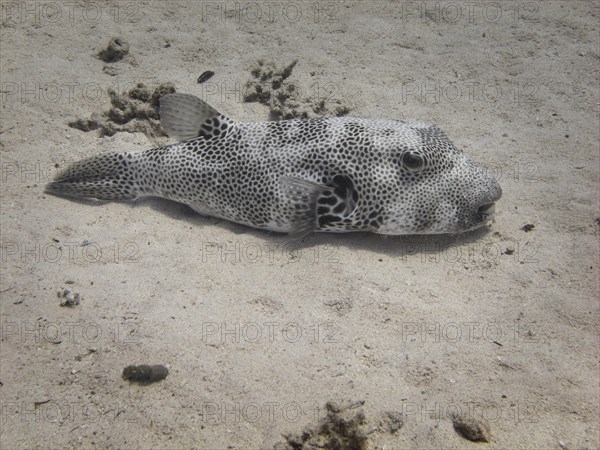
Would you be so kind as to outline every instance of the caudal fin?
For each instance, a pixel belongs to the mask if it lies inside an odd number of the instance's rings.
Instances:
[[[138,197],[138,188],[136,168],[136,154],[130,153],[108,152],[76,162],[64,170],[51,182],[47,184],[45,191],[53,195],[92,198],[103,200],[123,200],[134,199]]]

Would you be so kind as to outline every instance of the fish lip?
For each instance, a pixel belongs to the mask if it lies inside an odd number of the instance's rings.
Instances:
[[[480,218],[484,219],[488,217],[493,216],[495,212],[495,202],[489,202],[491,203],[486,203],[479,206],[477,210],[477,214]]]
[[[495,191],[491,197],[486,202],[479,204],[476,211],[476,215],[480,220],[483,223],[493,222],[495,217],[495,206],[497,201],[501,198],[502,194],[502,190],[500,186],[495,182]]]
[[[477,210],[476,216],[477,216],[479,222],[479,226],[490,225],[495,222],[495,202],[489,202],[491,203],[486,203],[479,206]]]
[[[495,202],[488,202],[480,205],[473,216],[471,216],[471,220],[469,224],[463,227],[459,230],[454,232],[462,233],[469,232],[480,228],[486,226],[491,226],[495,221]]]

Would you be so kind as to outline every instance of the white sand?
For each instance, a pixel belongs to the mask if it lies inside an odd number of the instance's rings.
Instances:
[[[457,410],[489,423],[492,439],[480,448],[599,448],[598,299],[598,83],[599,79],[598,6],[596,2],[502,2],[501,9],[470,2],[318,2],[293,2],[285,10],[279,1],[237,5],[233,2],[134,2],[94,3],[87,7],[60,2],[2,3],[0,144],[1,154],[1,418],[0,447],[207,448],[272,448],[283,436],[317,424],[326,401],[364,400],[368,448],[467,448],[474,445],[455,432],[449,417]],[[311,236],[302,248],[290,247],[287,238],[199,216],[184,206],[165,201],[92,205],[44,195],[43,187],[61,165],[108,150],[143,150],[172,140],[153,141],[142,134],[119,133],[106,139],[68,127],[66,122],[108,109],[108,88],[173,81],[178,91],[200,95],[225,114],[240,120],[266,120],[267,107],[241,101],[240,88],[260,58],[282,66],[299,59],[291,78],[308,96],[328,96],[351,108],[354,116],[416,119],[436,123],[471,157],[495,171],[504,191],[493,228],[455,237],[384,237],[364,234]],[[165,364],[171,372],[164,381],[142,387],[120,379],[128,364]],[[116,35],[130,43],[130,56],[112,65],[117,75],[107,75],[96,54]],[[60,307],[56,292],[63,286],[81,294],[84,300],[73,308]],[[403,413],[404,426],[392,434],[380,423],[385,412]],[[196,78],[207,69],[217,74],[200,86]],[[536,225],[529,233],[520,229],[524,224]]]

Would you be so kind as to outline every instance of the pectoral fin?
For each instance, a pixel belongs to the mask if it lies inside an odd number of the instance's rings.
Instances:
[[[326,191],[330,189],[326,186],[313,182],[290,176],[281,176],[280,183],[282,188],[284,201],[284,207],[287,211],[286,215],[290,218],[291,228],[290,234],[297,238],[300,238],[316,230],[318,226],[317,217],[317,202],[319,197]]]

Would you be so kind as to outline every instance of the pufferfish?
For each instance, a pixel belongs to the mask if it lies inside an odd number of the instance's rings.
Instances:
[[[217,217],[256,228],[300,236],[313,232],[372,232],[387,235],[461,233],[486,225],[494,218],[495,204],[503,192],[494,177],[453,145],[444,132],[434,125],[416,121],[339,117],[257,122],[233,121],[193,95],[174,93],[160,98],[161,126],[178,143],[141,152],[108,152],[74,163],[47,185],[46,192],[57,195],[109,200],[132,200],[148,196],[163,197],[188,205],[200,214]]]

